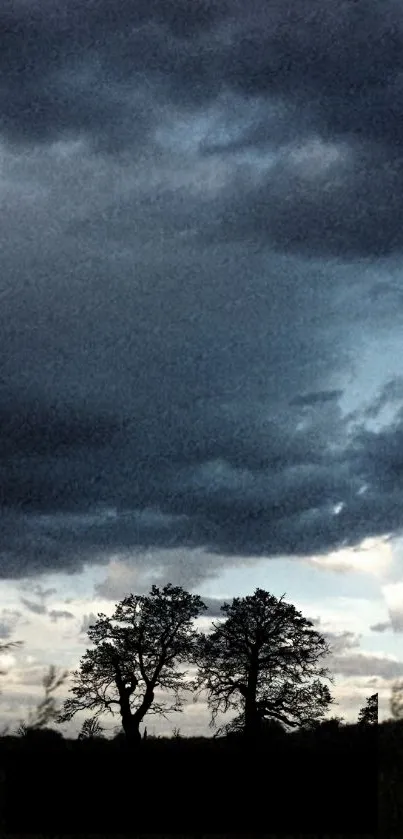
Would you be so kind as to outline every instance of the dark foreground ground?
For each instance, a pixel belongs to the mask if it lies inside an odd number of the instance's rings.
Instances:
[[[143,834],[129,833],[130,839],[175,839],[209,839],[234,839],[234,835],[238,839],[374,839],[375,834],[317,834],[319,833],[311,834],[302,833],[294,834],[274,833],[266,834],[209,834],[192,833],[184,834]],[[3,834],[2,839],[7,839],[7,836],[13,836],[13,839],[49,839],[83,839],[104,839],[105,834],[83,834],[78,834],[40,834]],[[109,839],[127,839],[128,834],[107,834]],[[396,835],[396,837],[393,836],[389,839],[402,839]]]
[[[303,833],[293,834],[274,833],[266,834],[202,834],[198,833],[178,834],[143,834],[129,833],[130,839],[175,839],[208,839],[234,839],[234,835],[238,839],[374,839],[374,834],[307,834]],[[105,834],[83,834],[78,834],[40,834],[13,834],[13,839],[49,839],[82,839],[104,839]],[[128,834],[107,834],[109,839],[127,839]],[[9,834],[2,836],[2,839],[6,839]],[[402,839],[396,836],[389,839]]]
[[[4,738],[0,745],[3,770],[3,835],[108,836],[152,834],[167,837],[171,834],[186,836],[266,836],[374,836],[379,835],[379,766],[377,741],[373,735],[359,741],[346,738],[342,741],[314,743],[263,743],[255,750],[245,749],[244,745],[207,739],[173,741],[159,740],[145,742],[133,753],[120,742],[102,741],[88,743],[60,740],[51,743],[17,742],[16,738]],[[384,836],[403,836],[391,820],[384,816]]]

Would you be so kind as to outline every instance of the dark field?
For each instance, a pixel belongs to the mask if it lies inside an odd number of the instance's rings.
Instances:
[[[2,750],[5,773],[3,819],[4,834],[20,835],[89,836],[149,835],[216,836],[316,836],[378,836],[379,788],[377,740],[372,731],[371,736],[330,742],[298,744],[295,739],[281,745],[266,742],[252,750],[242,744],[210,739],[148,740],[134,752],[129,751],[122,740],[118,742],[101,740],[90,742],[55,740],[52,745],[27,744],[14,738],[3,738]]]

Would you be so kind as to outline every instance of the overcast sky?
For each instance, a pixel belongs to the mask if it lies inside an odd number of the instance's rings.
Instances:
[[[403,372],[401,363],[403,312],[403,9],[400,0],[146,0],[2,0],[0,11],[0,448],[1,454],[0,639],[24,639],[24,648],[7,657],[0,722],[13,720],[42,695],[41,678],[49,662],[74,669],[86,647],[85,625],[99,610],[111,614],[116,600],[171,580],[216,602],[263,588],[292,602],[332,640],[338,714],[354,720],[366,697],[378,690],[382,714],[387,714],[391,682],[403,675]],[[151,723],[158,730],[206,731],[204,707],[192,705],[181,718]]]

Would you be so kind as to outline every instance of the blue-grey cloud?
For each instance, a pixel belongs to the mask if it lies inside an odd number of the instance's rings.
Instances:
[[[94,5],[70,1],[62,8],[41,0],[30,6],[18,0],[2,7],[0,71],[2,82],[0,132],[8,142],[22,147],[81,137],[96,151],[119,154],[129,147],[137,157],[154,144],[156,130],[167,125],[175,112],[199,116],[208,108],[217,106],[226,126],[222,137],[200,138],[201,153],[229,155],[235,151],[291,147],[299,156],[299,168],[283,152],[272,170],[255,185],[245,183],[235,170],[232,187],[218,204],[214,228],[205,235],[226,241],[253,237],[283,249],[354,256],[362,254],[384,255],[403,246],[399,222],[403,179],[400,149],[403,137],[400,115],[403,99],[402,70],[403,22],[397,0],[350,2],[295,0],[285,6],[260,0],[244,6],[232,0],[219,6],[198,0],[190,10],[181,3],[121,4],[117,16],[111,0]],[[321,173],[324,155],[306,178],[303,173],[304,161],[309,166],[309,143],[318,139],[342,150],[341,158]],[[237,100],[244,120],[238,118]]]
[[[343,391],[335,389],[336,390],[328,390],[297,395],[291,402],[292,405],[304,407],[309,407],[329,402],[337,401],[343,395]]]
[[[366,269],[379,257],[379,283],[390,283],[388,258],[399,259],[402,241],[401,85],[402,17],[397,2],[265,2],[161,2],[112,4],[15,0],[0,9],[1,289],[0,473],[2,542],[0,576],[22,578],[54,570],[79,571],[87,563],[106,563],[111,555],[185,548],[203,550],[211,557],[302,555],[358,544],[364,537],[400,532],[402,525],[402,427],[397,384],[384,387],[373,403],[352,418],[341,413],[345,381],[354,374],[365,320],[371,318],[371,340],[376,337],[383,304]],[[390,406],[396,408],[393,424],[371,432],[365,423]],[[399,271],[387,329],[400,336]]]

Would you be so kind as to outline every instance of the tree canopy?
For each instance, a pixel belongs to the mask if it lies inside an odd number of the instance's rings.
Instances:
[[[277,720],[287,728],[309,724],[322,717],[333,700],[328,687],[320,679],[325,678],[332,682],[327,669],[319,666],[318,661],[330,651],[324,638],[312,628],[313,624],[282,598],[278,599],[262,589],[256,589],[253,595],[234,599],[231,605],[227,604],[221,607],[224,619],[220,624],[213,623],[213,632],[206,634],[201,632],[195,650],[195,662],[199,670],[194,687],[199,691],[205,688],[212,713],[211,725],[215,725],[217,714],[231,709],[240,711],[238,717],[226,726],[225,731],[241,726],[248,737],[254,737],[261,731],[263,719]]]
[[[190,660],[197,633],[193,626],[193,621],[206,608],[199,596],[190,594],[181,587],[168,584],[161,589],[154,584],[149,595],[130,595],[117,604],[114,613],[110,618],[99,612],[97,622],[89,628],[88,635],[95,647],[85,652],[80,664],[80,669],[73,674],[74,684],[71,690],[75,697],[66,700],[58,722],[69,721],[79,710],[90,709],[97,716],[105,711],[120,713],[124,731],[130,741],[140,740],[139,725],[147,713],[165,714],[169,711],[182,711],[183,700],[181,692],[186,686],[185,680],[186,672],[178,670],[178,665]],[[174,703],[170,705],[155,702],[155,691],[156,687],[174,694]]]
[[[365,706],[360,710],[358,718],[358,722],[362,725],[373,725],[378,723],[378,693],[376,693],[367,698]]]

